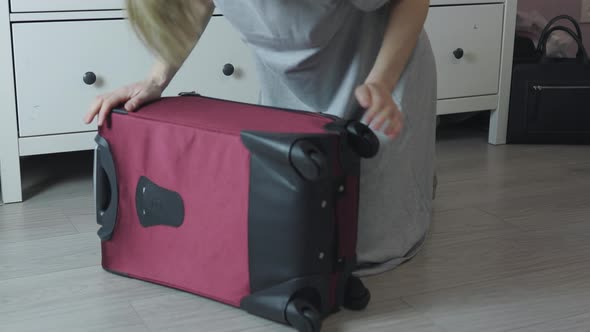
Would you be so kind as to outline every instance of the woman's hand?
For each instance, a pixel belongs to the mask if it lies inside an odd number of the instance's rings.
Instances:
[[[138,82],[118,89],[106,94],[100,96],[96,98],[89,111],[84,118],[85,123],[90,124],[98,114],[98,125],[102,126],[109,113],[116,107],[123,105],[126,111],[131,112],[145,104],[161,97],[164,89],[162,85],[157,83],[153,80],[147,80]]]
[[[397,138],[401,131],[403,126],[403,117],[398,107],[393,99],[391,91],[383,85],[376,83],[365,83],[357,88],[355,92],[356,97],[359,103],[366,111],[362,120],[374,130],[383,132],[391,139]]]
[[[390,6],[390,16],[379,53],[373,67],[365,80],[365,84],[357,88],[356,95],[359,104],[367,110],[363,120],[375,130],[381,129],[386,135],[393,139],[399,135],[402,129],[403,118],[398,106],[393,100],[392,93],[398,84],[403,72],[406,67],[417,44],[420,35],[424,28],[424,24],[429,10],[429,0],[398,0]],[[386,123],[386,128],[381,128]]]

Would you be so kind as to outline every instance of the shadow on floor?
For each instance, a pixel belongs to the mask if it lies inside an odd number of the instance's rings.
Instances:
[[[439,116],[439,121],[437,129],[437,140],[449,140],[471,138],[480,138],[487,143],[487,139],[489,127],[489,112],[474,112],[472,113],[454,114]]]
[[[25,157],[21,159],[21,168],[23,183],[23,200],[28,200],[37,196],[45,193],[60,183],[69,182],[74,182],[92,177],[94,155],[93,151],[82,151],[76,152],[53,154]]]

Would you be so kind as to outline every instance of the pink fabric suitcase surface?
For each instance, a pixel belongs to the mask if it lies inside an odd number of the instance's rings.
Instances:
[[[357,122],[347,121],[321,114],[271,108],[186,94],[158,100],[133,113],[115,110],[96,136],[95,188],[103,269],[117,274],[179,289],[243,309],[252,314],[292,326],[300,331],[319,331],[322,319],[342,308],[363,309],[369,301],[369,293],[351,273],[355,269],[360,159],[375,156],[379,142],[369,128]]]

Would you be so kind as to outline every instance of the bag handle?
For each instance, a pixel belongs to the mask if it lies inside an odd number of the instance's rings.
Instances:
[[[566,15],[559,15],[552,19],[544,28],[540,36],[539,43],[537,47],[537,52],[540,54],[545,54],[540,52],[542,52],[542,48],[546,47],[546,42],[548,41],[551,34],[550,30],[555,23],[561,20],[567,20],[571,22],[576,29],[576,33],[580,40],[583,40],[582,30],[579,24],[572,16]],[[579,48],[577,56],[580,57],[582,54]],[[542,40],[545,40],[545,42],[541,43]]]
[[[578,36],[579,36],[581,40],[583,38],[581,29],[579,24],[572,16],[566,15],[559,15],[551,20],[544,28],[540,36],[544,36],[553,25],[560,20],[567,20],[571,22],[575,28]]]
[[[578,51],[577,58],[581,63],[585,64],[589,64],[589,59],[588,54],[586,50],[580,37],[575,34],[574,31],[569,28],[561,26],[557,26],[548,30],[543,39],[539,41],[541,60],[546,59],[546,44],[548,40],[552,33],[556,31],[563,31],[569,34],[576,42],[578,46]]]

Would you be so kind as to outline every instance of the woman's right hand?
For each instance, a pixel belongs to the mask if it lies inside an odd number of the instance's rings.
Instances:
[[[98,114],[98,126],[102,126],[109,113],[116,107],[124,105],[125,111],[132,112],[145,104],[155,100],[161,97],[164,89],[163,86],[158,84],[152,80],[147,80],[138,82],[118,89],[106,94],[97,97],[93,103],[89,111],[84,118],[85,124],[90,124]]]

